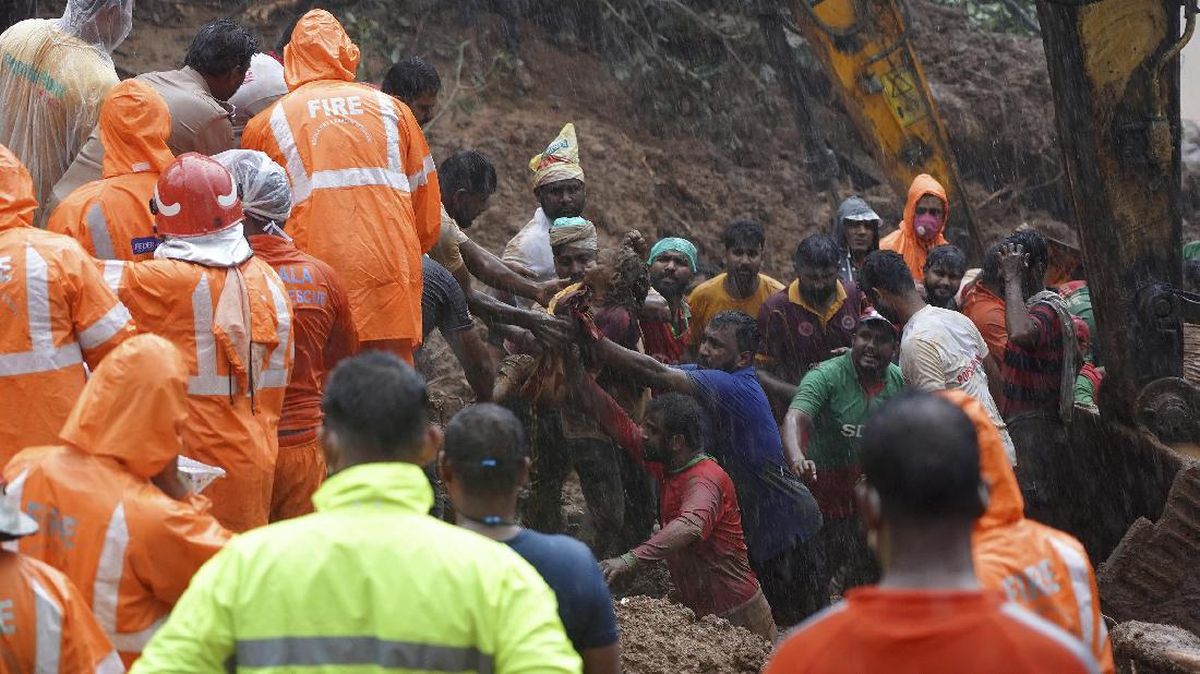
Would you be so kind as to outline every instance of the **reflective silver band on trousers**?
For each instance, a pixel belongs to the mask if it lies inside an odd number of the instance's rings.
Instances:
[[[493,657],[470,647],[458,647],[385,640],[372,637],[284,637],[253,640],[241,640],[237,642],[235,659],[226,665],[232,672],[240,667],[249,668],[336,665],[374,665],[387,668],[450,672],[477,672],[481,674],[491,674],[494,669]]]

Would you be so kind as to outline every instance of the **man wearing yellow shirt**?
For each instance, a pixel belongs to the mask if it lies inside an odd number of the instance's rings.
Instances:
[[[110,54],[125,40],[132,28],[133,0],[68,0],[63,17],[57,20],[31,19],[16,24],[0,35],[0,143],[10,148],[31,173],[38,203],[46,204],[53,186],[64,173],[97,124],[100,107],[110,88],[119,81]],[[36,224],[43,225],[49,214],[46,208],[36,215]]]
[[[734,310],[756,317],[767,298],[784,288],[783,284],[775,279],[760,273],[762,256],[765,243],[765,234],[762,224],[751,220],[736,220],[729,224],[723,236],[725,272],[697,286],[687,298],[692,312],[691,334],[693,351],[698,347],[708,322],[719,313],[726,310]]]

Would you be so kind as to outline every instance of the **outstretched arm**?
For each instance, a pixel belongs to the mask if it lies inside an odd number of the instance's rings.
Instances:
[[[685,371],[668,366],[650,356],[623,347],[604,337],[593,345],[593,352],[597,360],[609,366],[626,372],[639,381],[655,388],[664,389],[687,394],[695,394],[695,384]]]
[[[527,278],[515,272],[496,256],[473,241],[467,240],[460,245],[460,250],[467,268],[471,274],[483,281],[486,285],[533,300],[543,305],[548,305],[551,299],[567,284],[557,279],[540,283]]]

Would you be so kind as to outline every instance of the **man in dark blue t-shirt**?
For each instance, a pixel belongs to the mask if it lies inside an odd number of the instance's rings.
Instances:
[[[544,534],[520,527],[516,522],[518,492],[527,482],[530,464],[522,425],[510,411],[496,405],[484,403],[470,406],[458,413],[446,427],[444,448],[438,459],[438,473],[455,508],[458,525],[508,545],[534,567],[557,596],[560,616],[568,636],[583,660],[585,674],[617,674],[620,670],[618,630],[611,597],[597,561],[585,544],[569,536]]]
[[[695,396],[711,415],[714,454],[735,483],[750,559],[780,627],[796,624],[829,602],[818,586],[810,540],[822,524],[819,509],[807,487],[787,469],[782,443],[772,410],[752,365],[760,338],[757,320],[741,312],[724,310],[708,322],[698,352],[698,364],[673,367],[604,339],[594,343],[595,357],[609,367],[623,370],[656,390],[670,390]]]

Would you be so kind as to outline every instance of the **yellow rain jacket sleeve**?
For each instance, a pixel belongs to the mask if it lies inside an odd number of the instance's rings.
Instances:
[[[355,466],[331,477],[313,497],[318,512],[240,535],[199,570],[170,617],[131,671],[140,673],[299,672],[325,671],[388,672],[450,671],[507,674],[580,672],[581,662],[558,619],[556,598],[535,570],[508,547],[427,516],[433,495],[422,469],[411,464],[387,463]]]

